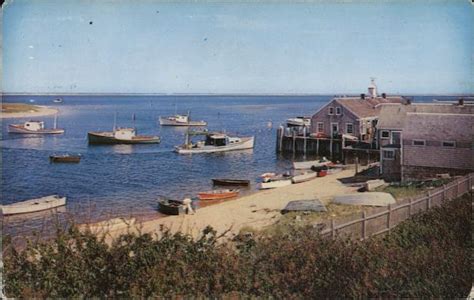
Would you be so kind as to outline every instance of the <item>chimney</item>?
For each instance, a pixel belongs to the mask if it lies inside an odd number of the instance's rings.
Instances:
[[[463,106],[464,104],[464,99],[463,98],[459,98],[458,100],[458,104],[459,106]]]
[[[382,98],[385,99],[386,99],[386,93],[382,93]]]
[[[365,94],[363,93],[361,94],[360,95],[360,99],[364,100],[365,98]]]

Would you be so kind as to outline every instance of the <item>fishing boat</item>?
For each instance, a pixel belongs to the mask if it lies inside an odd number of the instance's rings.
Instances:
[[[249,186],[250,184],[250,180],[229,179],[228,179],[219,178],[217,179],[212,179],[213,185],[226,186]]]
[[[286,120],[287,126],[290,127],[299,127],[304,126],[308,127],[311,126],[311,117],[306,117],[301,116],[294,118],[290,118]]]
[[[61,98],[57,98],[52,101],[55,103],[63,103],[63,99]]]
[[[63,129],[57,128],[57,116],[55,116],[53,128],[45,128],[43,121],[37,121],[33,120],[27,121],[22,124],[8,124],[8,133],[25,134],[61,134],[66,131]]]
[[[160,137],[158,136],[136,135],[136,128],[117,128],[110,132],[88,132],[88,138],[89,144],[153,144],[160,143]]]
[[[293,162],[293,168],[297,170],[306,169],[312,169],[310,168],[314,166],[316,167],[323,166],[327,166],[332,164],[332,162],[324,157],[320,160],[309,161],[299,162]]]
[[[294,175],[292,178],[292,182],[295,183],[299,183],[311,180],[317,177],[317,173],[315,172],[310,171],[302,174]]]
[[[1,207],[3,215],[8,215],[28,213],[46,210],[51,209],[57,207],[64,206],[66,203],[66,197],[61,197],[57,195],[52,195],[44,197],[25,201],[11,204],[7,205],[2,205]]]
[[[175,151],[181,154],[204,153],[208,153],[230,151],[249,149],[252,149],[254,146],[254,137],[233,137],[228,135],[224,133],[203,131],[193,132],[188,131],[186,134],[186,140],[184,145],[178,146],[175,147]],[[204,135],[206,140],[195,143],[191,142],[190,136],[194,135]]]
[[[239,194],[239,190],[237,189],[218,189],[220,190],[215,190],[204,192],[202,192],[198,193],[198,196],[199,200],[215,200],[226,199],[235,197]]]
[[[81,159],[81,155],[75,155],[65,154],[63,155],[53,155],[49,156],[50,162],[53,163],[79,163]]]
[[[190,117],[190,113],[189,110],[187,115],[174,114],[173,116],[159,117],[159,122],[161,126],[206,126],[207,124],[208,123],[202,120],[200,121],[192,121]]]
[[[162,213],[168,215],[179,215],[185,212],[185,206],[184,206],[182,201],[178,200],[174,200],[166,198],[162,198],[157,200],[159,205],[158,210]]]
[[[291,177],[290,179],[272,180],[267,181],[265,182],[261,182],[258,186],[259,189],[270,189],[282,187],[287,186],[292,184],[292,182]]]

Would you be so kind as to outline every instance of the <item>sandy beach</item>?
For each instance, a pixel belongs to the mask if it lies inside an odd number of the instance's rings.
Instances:
[[[13,118],[30,118],[44,116],[52,115],[58,113],[58,109],[53,108],[45,106],[30,105],[24,104],[20,106],[17,104],[10,104],[2,103],[2,111],[0,115],[0,119]]]
[[[192,235],[194,237],[198,237],[206,226],[212,226],[219,235],[227,231],[226,236],[231,237],[239,233],[242,228],[249,227],[259,230],[276,222],[281,216],[280,211],[286,206],[289,201],[318,198],[322,203],[326,205],[330,203],[335,195],[353,193],[358,188],[352,187],[348,187],[339,182],[337,179],[347,177],[354,175],[354,170],[348,169],[335,174],[305,182],[275,189],[256,192],[256,193],[233,200],[229,200],[220,204],[212,205],[197,210],[194,214],[175,216],[171,216],[143,222],[140,224],[142,233],[149,233],[158,232],[160,227],[168,228],[172,233],[179,232]],[[119,230],[110,232],[110,236],[114,237],[127,230]],[[327,214],[331,214],[330,210]]]

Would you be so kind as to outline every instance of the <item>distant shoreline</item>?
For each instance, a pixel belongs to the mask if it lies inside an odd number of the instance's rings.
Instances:
[[[58,96],[56,95],[65,96],[170,96],[174,97],[185,96],[195,96],[218,97],[258,96],[263,97],[268,96],[273,97],[304,96],[304,97],[311,96],[327,96],[331,97],[344,95],[347,96],[359,96],[361,93],[278,93],[274,94],[270,93],[112,93],[91,93],[85,92],[83,93],[2,93],[2,96]],[[454,97],[474,97],[474,94],[420,94],[416,93],[412,94],[388,93],[386,94],[393,95],[416,96]]]
[[[51,107],[34,105],[22,104],[16,104],[2,103],[2,110],[0,115],[0,119],[17,118],[28,118],[52,115],[58,113],[59,110]]]

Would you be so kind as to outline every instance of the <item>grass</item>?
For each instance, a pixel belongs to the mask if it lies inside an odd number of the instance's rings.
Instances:
[[[2,113],[15,113],[30,112],[32,111],[37,112],[41,109],[37,106],[28,104],[18,103],[2,103],[1,107],[2,109]]]

